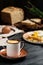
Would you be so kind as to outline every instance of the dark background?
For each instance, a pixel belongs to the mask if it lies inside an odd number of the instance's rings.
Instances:
[[[11,5],[22,7],[25,5],[28,0],[4,0],[0,0],[0,10],[7,6],[11,6],[9,5],[13,6]],[[43,0],[29,0],[31,2],[37,7],[41,10],[43,11]]]
[[[31,17],[29,18],[33,17],[35,17],[30,14],[32,13],[29,13],[27,9],[23,7],[26,5],[27,5],[27,1],[29,1],[38,8],[42,11],[43,11],[43,0],[0,0],[0,13],[2,9],[8,6],[12,6],[19,7],[23,8],[25,13],[25,19],[27,16],[27,18]],[[0,14],[0,18],[1,18],[1,12]],[[1,20],[2,19],[0,19],[0,20]]]

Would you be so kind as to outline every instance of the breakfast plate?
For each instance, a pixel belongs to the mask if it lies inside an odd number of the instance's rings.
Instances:
[[[0,33],[0,46],[6,46],[7,43],[5,42],[9,39],[7,38],[15,34],[19,33],[23,33],[24,31],[19,29],[14,26],[7,26],[11,28],[11,31],[10,32],[6,34]],[[0,25],[0,32],[3,30],[1,29],[7,25]]]
[[[3,34],[0,33],[0,37],[7,37],[13,35],[17,33],[23,32],[24,31],[17,28],[14,26],[8,26],[12,29],[11,30],[10,32],[6,34],[5,32],[5,34],[1,33]],[[0,32],[3,30],[1,29],[7,25],[0,25]],[[7,31],[7,30],[6,29],[6,31]]]
[[[27,32],[23,34],[23,39],[28,42],[36,44],[43,44],[43,30],[37,30],[33,31]]]
[[[28,53],[25,49],[23,49],[20,51],[20,55],[19,56],[15,56],[11,57],[7,56],[6,49],[1,49],[0,52],[0,56],[7,59],[17,59],[26,57]]]

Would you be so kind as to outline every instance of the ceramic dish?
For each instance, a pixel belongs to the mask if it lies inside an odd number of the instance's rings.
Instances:
[[[23,34],[23,39],[27,41],[28,42],[36,44],[43,44],[43,30],[37,30],[35,31],[27,32]]]
[[[1,34],[0,32],[0,38],[1,37],[7,37],[13,35],[17,33],[23,32],[24,31],[17,28],[14,26],[9,26],[11,29],[10,33],[6,34]],[[0,31],[1,32],[3,27],[5,27],[5,25],[0,25]]]

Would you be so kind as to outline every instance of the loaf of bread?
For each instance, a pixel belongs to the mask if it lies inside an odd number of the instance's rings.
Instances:
[[[12,25],[18,22],[21,22],[24,18],[24,10],[21,8],[10,6],[12,7],[7,7],[2,10],[1,11],[1,18],[4,23],[8,24],[12,24]]]

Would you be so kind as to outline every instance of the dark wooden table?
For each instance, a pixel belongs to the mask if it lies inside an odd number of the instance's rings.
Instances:
[[[5,59],[0,56],[0,65],[43,65],[43,45],[35,45],[27,42],[22,39],[22,37],[23,33],[19,33],[19,34],[14,35],[11,37],[8,38],[11,39],[18,39],[22,41],[24,41],[25,45],[24,48],[28,51],[28,55],[24,58],[13,60],[11,60]],[[1,46],[0,49],[2,48]]]

